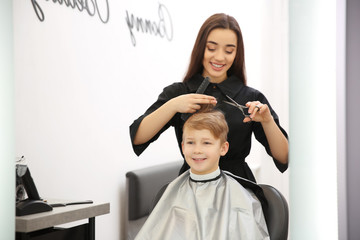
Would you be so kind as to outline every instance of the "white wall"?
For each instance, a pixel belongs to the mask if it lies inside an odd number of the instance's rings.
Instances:
[[[346,38],[347,20],[347,13],[346,9],[348,8],[346,0],[337,0],[336,11],[336,67],[336,110],[337,114],[336,119],[337,158],[337,190],[338,200],[337,204],[338,222],[338,239],[346,239],[350,240],[348,233],[348,214],[347,199],[347,189],[350,185],[348,182],[349,177],[347,173],[347,152],[348,148],[346,139],[348,138],[346,131],[347,127],[346,121],[347,121],[346,99],[348,94],[346,94],[346,87],[347,83],[346,78],[346,71],[349,69],[346,65],[346,51],[350,51],[346,44]],[[353,29],[358,29],[355,25]]]
[[[336,81],[344,81],[343,72],[344,63],[337,62],[338,40],[342,41],[338,31],[337,21],[336,0],[328,1],[317,0],[301,1],[289,1],[290,31],[290,113],[290,164],[291,170],[290,179],[291,231],[290,238],[294,240],[311,239],[338,239],[338,218],[337,209],[338,205],[337,184],[337,160],[338,147],[342,145],[342,139],[337,136],[337,120],[342,119],[336,114],[341,114],[343,111],[337,101]],[[343,58],[340,51],[338,56]],[[338,99],[342,101],[343,95]]]
[[[15,226],[15,176],[14,139],[14,100],[13,67],[13,51],[12,6],[12,0],[4,0],[0,2],[0,87],[0,214],[0,239],[10,239],[14,238]]]
[[[129,170],[180,159],[180,155],[172,129],[168,131],[139,157],[132,152],[129,135],[129,126],[157,97],[164,86],[181,80],[185,72],[196,35],[200,26],[205,19],[216,12],[225,12],[237,18],[242,29],[245,43],[248,78],[248,84],[264,92],[280,116],[283,126],[288,130],[287,51],[287,0],[261,1],[223,1],[220,6],[217,1],[123,1],[109,0],[109,20],[103,24],[97,12],[91,17],[86,10],[80,11],[54,1],[36,0],[43,12],[45,21],[40,21],[30,1],[24,2],[14,1],[15,80],[16,100],[16,156],[25,155],[41,196],[71,199],[90,199],[111,203],[111,213],[98,218],[96,222],[96,235],[98,239],[115,239],[124,238],[125,210],[125,173]],[[133,47],[126,19],[126,13],[159,23],[158,5],[163,3],[171,17],[173,36],[172,40],[132,30],[137,45]],[[270,158],[264,154],[264,150],[256,145],[250,163],[255,169],[259,180],[276,186],[287,196],[287,175],[277,173]],[[106,0],[97,0],[101,19],[106,19]]]

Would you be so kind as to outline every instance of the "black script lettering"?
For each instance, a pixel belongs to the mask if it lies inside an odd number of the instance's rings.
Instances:
[[[95,5],[93,0],[86,0],[85,3],[85,8],[90,16],[94,16],[96,12]],[[90,1],[91,3],[91,8],[93,9],[90,9],[88,2]]]
[[[59,5],[61,5],[65,4],[66,7],[70,7],[73,9],[77,8],[78,11],[81,12],[85,9],[89,16],[93,16],[97,13],[99,17],[99,18],[103,23],[107,23],[109,21],[110,15],[109,5],[108,0],[101,0],[105,3],[101,5],[99,5],[105,7],[104,11],[100,11],[99,8],[98,0],[52,0],[53,3],[59,3]],[[40,21],[44,21],[45,17],[45,16],[40,6],[37,1],[38,0],[31,0],[35,12],[37,16]],[[45,1],[49,1],[51,0],[47,0]]]
[[[64,0],[65,5],[68,7],[70,6],[70,7],[74,9],[75,7],[75,3],[73,2],[72,1],[73,5],[71,5],[71,1],[69,0]]]
[[[159,5],[159,9],[158,12],[160,20],[159,25],[159,31],[163,30],[161,31],[163,32],[159,34],[162,36],[166,35],[166,38],[170,41],[172,40],[173,36],[173,31],[171,17],[169,12],[167,8],[163,5]],[[170,32],[167,31],[169,30]]]
[[[133,46],[136,46],[136,40],[134,35],[132,31],[133,27],[134,27],[134,23],[133,22],[134,18],[132,14],[131,17],[131,21],[129,17],[128,11],[126,11],[126,20],[130,33],[131,43],[132,41]]]
[[[84,8],[84,5],[83,0],[74,0],[76,1],[72,0],[74,1],[74,6],[76,6],[79,11],[82,12]]]
[[[99,8],[98,1],[95,1],[95,7],[97,11],[98,15],[100,19],[103,23],[107,23],[109,21],[110,13],[108,0],[105,1],[106,7],[104,14],[105,18],[103,18],[103,14],[101,14]]]
[[[43,12],[40,6],[36,0],[31,0],[34,10],[37,16],[40,21],[44,21],[44,19],[45,17]]]
[[[134,47],[136,45],[136,41],[133,30],[135,28],[137,32],[141,32],[152,35],[156,36],[160,36],[162,38],[166,37],[167,41],[171,41],[173,37],[173,31],[172,22],[170,14],[168,10],[164,5],[159,3],[158,14],[159,19],[158,22],[145,19],[145,20],[140,17],[135,17],[132,13],[130,16],[126,9],[126,18],[125,18],[130,34],[131,41]]]

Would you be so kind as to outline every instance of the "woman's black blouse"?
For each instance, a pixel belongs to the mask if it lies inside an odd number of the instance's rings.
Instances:
[[[251,146],[252,133],[254,133],[255,137],[265,148],[267,153],[271,156],[270,148],[261,124],[257,122],[243,123],[244,116],[240,110],[223,102],[223,100],[227,100],[225,95],[229,96],[241,105],[245,105],[249,101],[259,101],[262,103],[267,104],[276,123],[287,138],[287,134],[284,129],[280,126],[278,117],[263,94],[259,91],[244,85],[236,76],[231,76],[227,79],[219,84],[210,83],[204,94],[210,95],[216,97],[217,101],[217,106],[224,114],[229,126],[228,142],[230,146],[227,154],[221,158],[219,163],[220,169],[228,171],[236,175],[256,182],[252,173],[245,160],[250,152]],[[180,82],[174,83],[164,88],[162,93],[158,97],[157,101],[150,106],[143,115],[136,119],[130,127],[130,135],[132,143],[142,119],[157,109],[169,100],[180,95],[191,93],[195,93],[204,78],[199,73],[186,83]],[[179,148],[181,153],[182,130],[184,122],[181,113],[177,113],[152,139],[145,143],[140,145],[133,145],[134,152],[139,155],[148,147],[150,143],[154,141],[166,130],[171,126],[174,127]],[[284,172],[289,165],[283,164],[273,158],[275,164],[279,171]],[[180,174],[187,170],[189,167],[185,161],[179,173]]]

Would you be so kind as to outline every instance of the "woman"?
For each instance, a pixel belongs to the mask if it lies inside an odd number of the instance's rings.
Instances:
[[[174,83],[164,88],[157,101],[141,116],[130,126],[130,133],[134,151],[138,156],[170,126],[174,126],[180,151],[181,151],[182,130],[185,119],[184,114],[193,114],[199,109],[201,104],[213,104],[224,113],[229,126],[228,140],[230,144],[230,148],[227,154],[220,159],[220,169],[228,171],[236,175],[257,182],[245,161],[251,149],[251,137],[254,132],[256,138],[265,148],[268,154],[273,157],[274,162],[279,170],[283,173],[288,167],[288,145],[287,134],[280,126],[278,117],[263,94],[257,90],[246,86],[244,51],[243,41],[240,28],[236,20],[232,17],[222,13],[213,15],[206,20],[201,27],[194,45],[188,70],[183,82]],[[224,102],[230,101],[229,97],[238,103],[247,106],[250,116],[245,117],[240,110]],[[196,92],[206,76],[210,79],[210,83],[202,95]],[[179,173],[185,172],[189,167],[185,161]]]

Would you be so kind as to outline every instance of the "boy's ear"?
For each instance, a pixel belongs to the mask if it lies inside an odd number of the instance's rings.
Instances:
[[[229,148],[229,142],[227,141],[225,142],[221,145],[221,151],[220,152],[221,156],[227,155],[225,154],[228,152]]]
[[[182,152],[184,152],[184,142],[182,140],[181,145]]]

